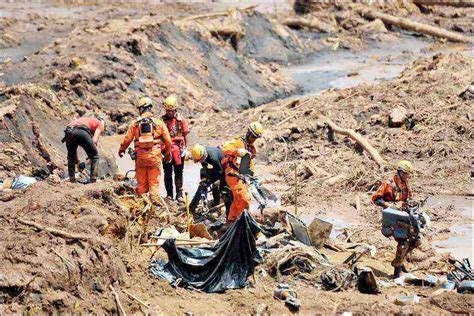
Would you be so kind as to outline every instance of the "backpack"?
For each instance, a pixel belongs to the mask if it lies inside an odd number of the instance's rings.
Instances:
[[[147,118],[142,118],[137,121],[138,129],[138,137],[137,144],[138,142],[138,147],[143,148],[150,148],[154,146],[155,144],[155,130],[157,125],[156,124],[153,119],[153,117],[145,117]]]

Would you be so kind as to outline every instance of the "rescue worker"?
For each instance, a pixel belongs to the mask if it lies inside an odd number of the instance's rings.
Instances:
[[[98,171],[98,167],[99,155],[97,146],[100,135],[105,131],[105,116],[101,114],[97,117],[82,117],[72,121],[67,126],[65,130],[65,135],[61,142],[66,142],[68,165],[68,173],[70,182],[76,182],[76,166],[79,162],[77,154],[77,149],[79,146],[83,148],[87,155],[90,161],[90,183],[96,182]]]
[[[174,185],[176,192],[176,200],[181,203],[184,203],[183,192],[183,181],[184,159],[186,152],[186,139],[189,132],[187,123],[183,116],[179,113],[177,111],[178,104],[176,96],[172,95],[167,97],[164,103],[164,107],[166,112],[162,117],[169,131],[171,137],[172,145],[171,153],[172,159],[170,162],[163,162],[164,172],[164,180],[168,199],[173,199],[173,172],[174,174]]]
[[[232,202],[227,219],[228,222],[233,222],[238,219],[242,212],[250,207],[250,198],[247,185],[238,175],[240,165],[240,161],[244,156],[249,155],[250,157],[250,172],[253,176],[254,170],[254,160],[256,153],[254,142],[263,135],[264,131],[262,125],[258,122],[252,122],[247,129],[246,135],[224,143],[221,146],[224,156],[222,163],[224,167],[225,177],[226,182],[232,193]]]
[[[391,181],[383,182],[378,190],[372,197],[372,202],[376,205],[381,207],[384,209],[391,207],[403,211],[407,211],[407,202],[412,196],[408,181],[414,170],[412,164],[406,160],[398,161],[396,173]],[[418,246],[419,240],[411,236],[407,239],[395,238],[397,242],[397,249],[395,257],[391,264],[394,268],[394,278],[398,278],[401,272],[408,272],[404,264],[406,258],[409,252],[410,252]]]
[[[221,162],[224,158],[222,150],[218,147],[204,146],[200,144],[196,144],[191,151],[192,160],[196,163],[201,163],[202,167],[200,174],[201,176],[201,182],[195,195],[190,204],[190,210],[194,212],[199,202],[199,199],[203,189],[207,192],[207,188],[219,181],[219,186],[213,186],[212,192],[214,200],[214,206],[219,205],[221,193],[225,188],[226,184],[225,182],[224,169]],[[227,198],[226,201],[226,209],[230,208],[230,204]]]
[[[142,195],[149,192],[153,203],[158,204],[159,200],[159,181],[161,172],[162,154],[162,147],[164,152],[164,158],[167,162],[171,160],[171,141],[169,133],[164,123],[159,119],[155,118],[152,112],[153,102],[149,97],[143,97],[139,99],[137,106],[140,116],[132,122],[124,139],[120,146],[119,153],[119,157],[123,157],[127,149],[133,140],[136,155],[135,164],[135,169],[137,182],[136,195]]]

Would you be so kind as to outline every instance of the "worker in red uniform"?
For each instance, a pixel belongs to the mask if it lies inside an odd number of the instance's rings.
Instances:
[[[168,130],[163,122],[159,119],[155,118],[152,112],[153,101],[149,97],[144,97],[139,99],[137,107],[141,116],[132,122],[124,139],[120,146],[119,155],[121,158],[133,140],[136,155],[135,164],[135,169],[137,182],[136,195],[142,195],[149,192],[153,203],[159,204],[159,179],[161,174],[162,152],[164,152],[165,161],[171,161],[171,141]]]
[[[236,176],[239,173],[240,161],[245,155],[250,155],[250,167],[251,173],[254,173],[254,160],[256,153],[254,142],[263,135],[264,131],[262,125],[258,122],[252,122],[247,129],[246,135],[227,142],[223,143],[221,147],[224,157],[222,164],[225,170],[225,180],[232,193],[232,203],[226,220],[231,223],[238,219],[242,212],[250,207],[250,198],[248,190],[248,185],[240,178]]]
[[[184,117],[179,113],[177,111],[178,104],[176,96],[172,95],[164,101],[164,107],[166,112],[162,117],[169,131],[172,143],[172,147],[171,152],[172,158],[171,162],[163,162],[164,172],[164,181],[168,199],[173,199],[173,172],[174,174],[174,185],[176,193],[176,200],[181,203],[184,203],[183,192],[183,180],[184,162],[186,154],[187,134],[188,136],[189,131],[187,123]]]
[[[397,165],[397,170],[392,180],[383,182],[371,199],[373,203],[385,209],[391,207],[403,211],[407,211],[407,202],[412,196],[408,181],[414,169],[410,162],[402,159]],[[413,238],[396,238],[397,244],[397,249],[395,257],[391,264],[394,268],[394,278],[398,278],[401,272],[408,272],[404,264],[406,258],[409,253],[418,246],[420,240]]]
[[[75,181],[76,166],[79,162],[77,154],[77,149],[79,146],[83,148],[87,155],[90,161],[90,183],[96,182],[98,171],[98,165],[99,155],[97,146],[100,135],[104,132],[105,128],[105,121],[104,123],[105,116],[101,114],[97,117],[82,117],[72,121],[67,126],[65,130],[65,135],[62,141],[66,143],[68,164],[68,168],[69,180],[74,183]]]

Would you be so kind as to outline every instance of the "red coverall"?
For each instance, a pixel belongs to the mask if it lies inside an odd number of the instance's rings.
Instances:
[[[183,183],[184,159],[182,159],[181,154],[186,145],[186,137],[189,133],[189,129],[186,120],[178,112],[173,116],[163,115],[162,118],[166,125],[170,134],[172,145],[171,151],[172,159],[171,163],[164,162],[163,166],[164,168],[164,175],[165,187],[167,192],[167,196],[173,198],[173,171],[175,179],[174,183],[176,191],[176,198],[182,197]]]

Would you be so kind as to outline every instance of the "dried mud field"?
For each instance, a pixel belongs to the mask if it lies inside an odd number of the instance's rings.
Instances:
[[[0,313],[75,313],[122,314],[112,292],[116,291],[126,314],[295,314],[272,295],[277,283],[287,283],[296,291],[301,302],[300,314],[390,314],[470,314],[474,309],[473,294],[441,293],[436,287],[390,284],[391,266],[396,243],[380,234],[381,212],[369,199],[380,183],[393,175],[393,165],[400,159],[412,160],[416,170],[411,182],[416,199],[428,198],[427,211],[433,222],[422,243],[408,258],[408,267],[415,275],[443,277],[453,268],[448,259],[472,257],[473,212],[472,161],[474,131],[473,43],[456,43],[398,27],[366,16],[358,7],[342,2],[313,5],[308,13],[296,15],[291,1],[265,1],[181,3],[142,2],[134,3],[56,1],[0,3],[0,179],[21,175],[34,176],[40,181],[25,190],[1,191],[0,211],[1,230]],[[167,258],[164,250],[140,246],[140,229],[130,224],[144,206],[129,187],[112,180],[113,174],[133,168],[130,160],[117,160],[117,145],[136,113],[134,106],[137,96],[148,94],[159,104],[171,93],[179,95],[182,113],[190,120],[192,143],[215,145],[241,134],[249,122],[259,120],[266,129],[263,138],[257,141],[257,176],[279,196],[279,203],[266,209],[264,218],[252,211],[259,220],[274,219],[285,210],[310,223],[315,216],[335,225],[329,246],[317,250],[338,268],[351,253],[350,244],[375,245],[376,254],[362,257],[360,264],[371,268],[385,285],[377,295],[362,294],[355,288],[337,292],[324,290],[320,283],[320,265],[312,271],[297,268],[279,274],[271,257],[258,266],[247,288],[214,295],[173,286],[150,275],[151,258]],[[107,134],[99,141],[101,181],[86,185],[62,181],[66,171],[66,148],[61,142],[64,127],[73,117],[101,112],[107,114]],[[449,30],[473,39],[474,8],[420,6],[406,0],[374,5],[372,9]],[[171,224],[181,231],[186,228],[186,214],[172,201],[147,224],[151,231]],[[380,161],[349,136],[331,132],[330,125],[358,133],[379,153]],[[187,161],[184,188],[192,194],[199,179],[199,167]],[[418,295],[419,304],[400,306],[394,302],[400,295]],[[396,116],[402,116],[402,123],[393,122]],[[314,21],[310,26],[301,22]]]

